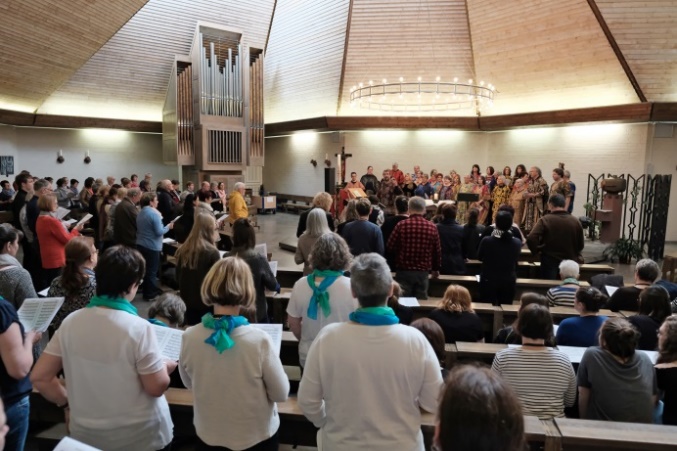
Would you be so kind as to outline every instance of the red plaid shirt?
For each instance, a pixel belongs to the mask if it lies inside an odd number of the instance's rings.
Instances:
[[[441,247],[439,235],[436,226],[419,214],[415,214],[397,224],[390,237],[387,244],[388,251],[395,256],[396,268],[401,270],[418,271],[439,271],[441,264]]]

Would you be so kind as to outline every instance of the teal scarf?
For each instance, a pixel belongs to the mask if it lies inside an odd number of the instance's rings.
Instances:
[[[233,347],[235,343],[230,336],[231,331],[239,326],[249,325],[248,320],[242,316],[231,316],[227,315],[217,319],[212,314],[208,313],[203,316],[201,321],[203,326],[214,331],[204,342],[215,347],[220,354]]]
[[[392,325],[399,323],[399,319],[395,314],[392,308],[388,307],[366,307],[364,308],[359,308],[349,315],[349,319],[355,322],[362,324],[375,326]]]
[[[326,290],[344,273],[340,271],[322,270],[324,271],[314,270],[311,274],[307,276],[307,282],[313,293],[308,306],[307,313],[308,318],[315,320],[318,320],[318,303],[326,319],[331,313],[331,308],[329,302],[329,294]],[[315,281],[315,277],[325,277],[319,285],[320,286],[316,286]]]
[[[566,278],[562,281],[562,285],[567,284],[571,284],[580,285],[580,283],[577,279],[573,278]]]
[[[148,321],[152,324],[158,326],[165,327],[169,327],[168,325],[163,322],[158,320],[154,318],[149,318]]]
[[[133,315],[138,316],[137,310],[130,302],[123,298],[112,298],[108,296],[94,296],[86,307],[88,308],[97,307],[105,307],[116,310],[124,311]]]

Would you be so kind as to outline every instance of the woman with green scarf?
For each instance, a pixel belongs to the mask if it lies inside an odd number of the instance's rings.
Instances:
[[[95,448],[110,450],[163,450],[171,446],[173,424],[164,394],[170,382],[170,374],[177,366],[177,362],[165,360],[158,345],[152,325],[147,320],[140,317],[131,302],[135,297],[145,271],[145,261],[137,250],[124,246],[113,246],[106,250],[99,259],[95,272],[96,294],[85,308],[75,311],[65,318],[34,367],[31,378],[33,384],[45,398],[65,410],[70,408],[70,436]],[[56,378],[63,368],[67,388]]]
[[[217,262],[209,271],[202,285],[201,293],[204,304],[213,306],[213,313],[204,314],[201,323],[186,330],[182,340],[179,369],[182,380],[188,389],[192,389],[194,398],[194,425],[200,442],[197,449],[268,450],[277,449],[279,421],[275,402],[286,401],[289,390],[289,382],[273,342],[269,335],[261,329],[250,327],[247,319],[241,315],[241,310],[254,308],[256,293],[250,268],[244,260],[238,257],[228,257]]]
[[[348,246],[344,239],[335,233],[326,233],[318,238],[310,253],[310,263],[312,272],[295,283],[287,309],[289,327],[299,341],[299,355],[301,368],[305,365],[306,356],[313,341],[322,328],[331,323],[348,321],[348,316],[358,307],[357,301],[352,294],[350,286],[350,279],[342,274],[350,265],[351,255]]]

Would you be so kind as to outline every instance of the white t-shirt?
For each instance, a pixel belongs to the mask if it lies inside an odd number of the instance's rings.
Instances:
[[[399,324],[390,326],[367,326],[349,322],[326,326],[318,335],[310,348],[298,394],[298,404],[306,417],[319,427],[318,440],[324,449],[335,451],[365,449],[372,451],[403,451],[424,450],[420,409],[435,413],[443,383],[438,359],[424,335],[416,329]]]
[[[173,425],[165,397],[151,397],[144,391],[139,375],[153,374],[165,369],[165,363],[160,351],[152,325],[146,320],[123,311],[95,307],[78,310],[67,317],[50,342],[44,352],[61,358],[66,379],[70,409],[70,429],[72,437],[94,447],[107,450],[156,450],[164,448],[171,442]]]
[[[194,423],[197,434],[207,445],[239,449],[247,449],[273,436],[278,429],[280,422],[275,402],[286,401],[289,390],[289,381],[269,334],[261,330],[247,326],[236,327],[230,334],[236,345],[220,354],[215,348],[204,341],[214,332],[200,324],[186,330],[183,334],[179,367],[181,377],[186,387],[194,391]]]
[[[302,318],[302,325],[301,338],[299,342],[299,355],[301,366],[305,366],[305,361],[311,344],[322,328],[329,324],[348,321],[350,314],[358,308],[358,302],[352,295],[350,284],[350,279],[341,275],[328,289],[331,312],[327,318],[318,304],[317,320],[308,318],[307,311],[313,292],[308,284],[307,277],[300,278],[294,285],[287,309],[288,315],[297,318]],[[315,283],[317,287],[323,279],[318,278]]]

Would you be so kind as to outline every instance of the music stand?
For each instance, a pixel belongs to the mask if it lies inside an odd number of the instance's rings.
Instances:
[[[469,203],[478,202],[480,197],[479,194],[475,193],[458,193],[457,196],[457,202],[465,202]]]

